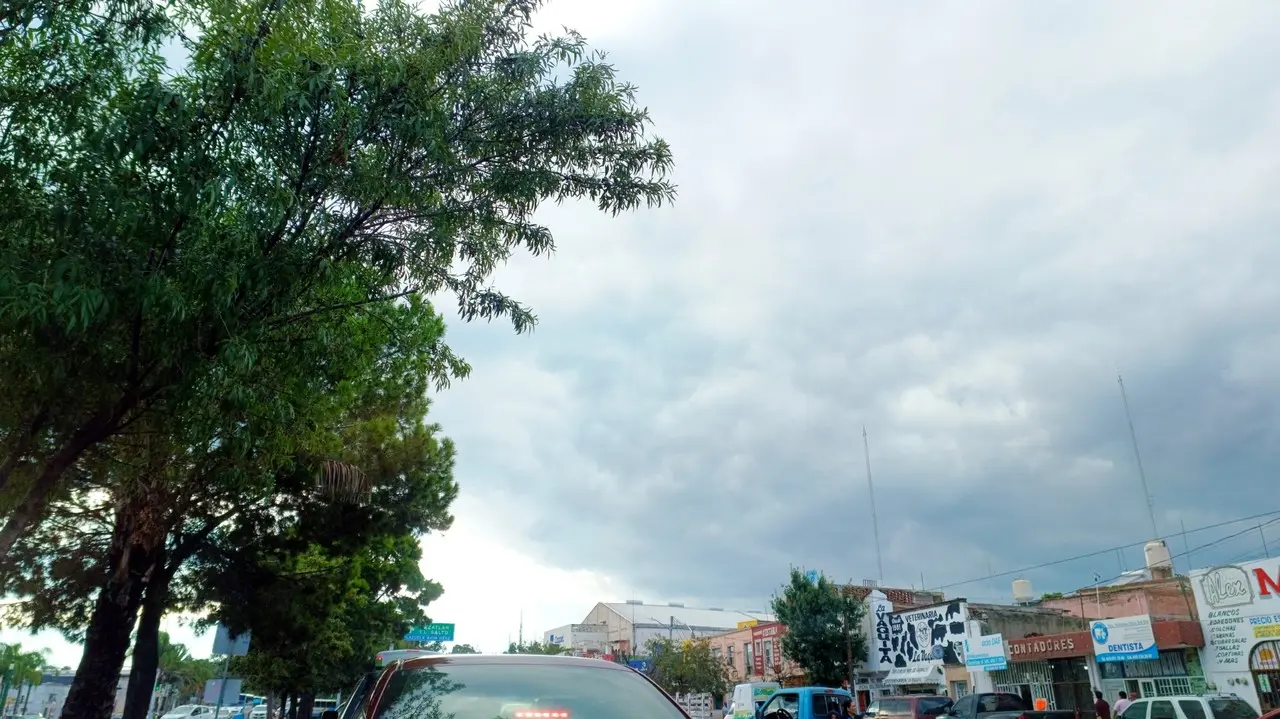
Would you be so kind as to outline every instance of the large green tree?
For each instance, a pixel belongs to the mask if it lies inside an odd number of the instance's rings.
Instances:
[[[650,677],[668,692],[674,694],[709,693],[715,696],[723,696],[731,689],[733,681],[728,667],[722,659],[714,655],[707,640],[677,640],[665,638],[654,638],[648,644],[648,652],[653,661]]]
[[[360,308],[345,319],[346,328],[361,340],[343,345],[345,352],[315,359],[322,364],[303,377],[292,378],[268,364],[257,376],[259,393],[271,388],[290,399],[293,411],[281,421],[254,411],[247,420],[211,433],[192,432],[180,452],[169,454],[154,432],[123,435],[93,450],[104,458],[78,476],[35,532],[23,538],[0,566],[0,587],[32,599],[15,608],[31,629],[55,626],[85,641],[85,651],[65,707],[104,706],[114,701],[115,685],[137,612],[141,610],[125,712],[133,716],[145,712],[158,660],[157,636],[162,615],[172,604],[171,585],[186,562],[206,545],[212,533],[228,522],[270,531],[274,523],[314,503],[338,503],[367,489],[370,478],[388,475],[381,441],[396,433],[398,417],[413,426],[426,411],[426,395],[442,345],[443,322],[424,304],[411,297],[404,302]],[[454,490],[447,481],[426,499],[447,504]],[[417,506],[393,495],[381,495],[401,508]],[[188,414],[186,427],[200,427],[201,415]],[[294,455],[289,463],[272,460],[287,451]],[[353,520],[331,526],[361,529]],[[182,438],[172,428],[162,439]],[[359,471],[360,462],[369,462],[372,472]],[[401,517],[403,512],[391,511],[379,516]]]
[[[192,588],[190,607],[212,608],[215,616],[235,630],[250,630],[253,637],[249,656],[237,662],[237,670],[258,687],[275,694],[301,697],[303,713],[316,694],[344,688],[372,666],[375,654],[416,624],[427,622],[424,608],[442,592],[440,586],[422,577],[420,537],[429,532],[447,529],[453,519],[447,511],[458,490],[452,476],[454,451],[451,442],[438,436],[439,428],[421,421],[427,409],[425,398],[399,397],[394,410],[352,419],[342,433],[341,459],[363,469],[364,490],[341,501],[302,492],[268,512],[248,512],[214,533],[197,558],[188,581]]]
[[[264,361],[324,357],[348,340],[340,319],[354,307],[396,302],[409,294],[453,294],[464,319],[508,317],[520,332],[534,323],[532,311],[491,287],[493,270],[518,250],[544,255],[554,249],[551,232],[533,219],[543,200],[585,199],[612,213],[671,200],[669,146],[645,133],[650,120],[629,86],[575,34],[529,39],[530,20],[541,0],[451,0],[429,15],[404,0],[385,0],[368,9],[357,0],[76,0],[14,0],[0,26],[0,273],[0,471],[0,557],[38,521],[87,452],[139,423],[161,428],[188,411],[230,398],[227,420],[245,419],[241,387],[253,386]],[[179,66],[167,67],[160,50],[177,46],[185,56]],[[263,394],[254,404],[285,414],[289,405]]]
[[[782,650],[785,656],[800,665],[808,673],[810,684],[836,686],[844,680],[851,680],[859,659],[866,656],[865,638],[861,631],[861,623],[865,610],[862,600],[849,591],[849,587],[835,584],[822,575],[812,582],[802,570],[792,568],[788,582],[772,600],[772,608],[777,620],[787,628],[782,638]]]

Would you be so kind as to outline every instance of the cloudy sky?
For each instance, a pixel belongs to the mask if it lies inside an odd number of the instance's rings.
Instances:
[[[671,207],[612,219],[575,205],[545,211],[560,248],[551,260],[520,258],[498,274],[497,285],[532,305],[542,320],[534,334],[516,337],[505,325],[452,325],[452,343],[475,367],[471,378],[438,397],[433,416],[459,444],[457,522],[448,534],[426,540],[425,571],[446,586],[432,618],[458,623],[458,640],[499,651],[517,632],[522,612],[526,636],[581,619],[597,601],[630,599],[745,608],[763,606],[793,563],[855,581],[878,577],[860,427],[869,431],[886,585],[945,587],[949,595],[1008,602],[1010,576],[985,577],[1125,544],[1130,548],[1026,572],[1039,591],[1069,590],[1137,565],[1150,531],[1116,380],[1123,371],[1162,535],[1196,564],[1263,557],[1262,535],[1247,522],[1197,529],[1274,509],[1280,341],[1280,241],[1280,5],[1268,2],[850,2],[846,0],[553,0],[540,22],[580,29],[634,83],[676,154],[680,199]],[[1271,548],[1280,553],[1280,521],[1263,528]]]

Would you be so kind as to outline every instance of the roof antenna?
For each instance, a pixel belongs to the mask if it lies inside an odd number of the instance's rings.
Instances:
[[[1155,519],[1153,498],[1149,492],[1147,480],[1141,458],[1139,447],[1122,376],[1118,370],[1117,379],[1124,407],[1126,419],[1131,437],[1132,445],[1145,502],[1147,507],[1152,540],[1160,539]]]
[[[883,585],[884,579],[883,566],[880,541],[878,529],[878,520],[875,503],[874,492],[869,455],[869,444],[867,431],[864,424],[862,428],[864,443],[864,456],[866,464],[866,468],[873,528],[876,551],[879,584]],[[921,590],[925,590],[922,585]]]

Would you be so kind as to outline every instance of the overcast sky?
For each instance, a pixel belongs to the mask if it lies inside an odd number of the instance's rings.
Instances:
[[[500,651],[523,617],[526,637],[583,618],[596,601],[631,599],[761,609],[793,563],[856,581],[877,576],[860,427],[869,431],[886,584],[944,586],[950,595],[1008,602],[1011,576],[986,576],[1120,545],[1129,549],[1026,572],[1038,591],[1066,591],[1137,566],[1150,531],[1116,380],[1123,371],[1161,532],[1196,565],[1263,556],[1262,536],[1246,522],[1177,534],[1276,508],[1273,474],[1278,447],[1280,266],[1280,5],[1268,2],[850,2],[846,0],[553,0],[541,23],[579,28],[634,83],[677,156],[678,204],[614,219],[577,205],[546,210],[560,249],[550,261],[520,258],[498,274],[498,286],[532,305],[542,320],[535,334],[517,337],[505,325],[451,325],[452,343],[475,367],[471,378],[438,397],[433,416],[460,445],[455,529],[426,541],[426,572],[446,586],[432,618],[458,623],[458,640]],[[1264,529],[1272,548],[1280,548],[1279,522]],[[52,642],[68,664],[77,652]]]

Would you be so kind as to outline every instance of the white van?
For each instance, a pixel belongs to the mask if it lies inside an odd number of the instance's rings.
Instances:
[[[733,719],[754,719],[757,712],[772,695],[781,688],[779,683],[775,682],[738,683],[734,688],[732,701],[733,711]]]

